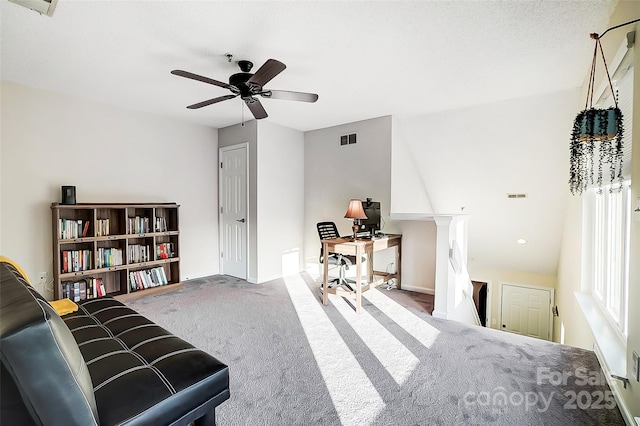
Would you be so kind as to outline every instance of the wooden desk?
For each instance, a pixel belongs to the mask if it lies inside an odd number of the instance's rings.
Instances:
[[[323,261],[324,267],[323,292],[323,304],[328,306],[328,293],[334,294],[355,300],[356,313],[360,313],[362,304],[362,292],[367,290],[391,279],[396,279],[398,289],[401,289],[401,246],[402,236],[395,234],[388,234],[386,236],[374,239],[359,239],[354,241],[350,238],[338,238],[322,240],[324,257]],[[356,279],[355,290],[350,291],[339,288],[328,288],[328,257],[329,253],[340,253],[344,255],[352,255],[356,257]],[[381,271],[374,271],[373,266],[373,252],[386,249],[396,247],[395,269],[396,273],[389,273]],[[368,272],[368,281],[366,285],[362,285],[361,279],[362,271],[362,256],[366,254],[367,258]],[[379,277],[378,279],[374,280],[375,277]]]

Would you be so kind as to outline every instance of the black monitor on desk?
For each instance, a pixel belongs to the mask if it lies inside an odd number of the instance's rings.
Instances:
[[[373,201],[368,197],[366,201],[362,201],[362,205],[367,219],[358,219],[359,229],[357,233],[359,237],[373,237],[377,232],[381,230],[381,223],[380,202]]]

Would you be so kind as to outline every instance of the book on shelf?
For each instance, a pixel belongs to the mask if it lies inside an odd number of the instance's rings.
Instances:
[[[173,243],[169,242],[170,243],[160,243],[156,245],[156,258],[159,259],[166,259],[174,257],[174,247]]]
[[[83,249],[81,250],[64,250],[61,254],[61,272],[64,273],[84,271],[92,269],[92,250]]]
[[[134,271],[130,271],[128,280],[129,282],[129,288],[132,292],[165,285],[168,284],[164,268],[160,267],[153,268]]]
[[[124,265],[123,264],[123,250],[120,248],[98,247],[97,262],[96,268],[100,268]]]
[[[146,262],[152,260],[151,257],[150,249],[149,245],[133,244],[128,246],[128,259],[129,263],[137,263]]]
[[[163,217],[156,217],[155,224],[155,231],[158,232],[166,232],[167,230],[166,219]]]
[[[96,223],[96,235],[99,236],[106,236],[110,235],[110,221],[107,217],[107,219],[98,219]]]
[[[137,216],[132,218],[132,217],[128,218],[128,228],[130,234],[142,234],[150,232],[150,226],[148,217],[143,217]]]
[[[102,279],[100,279],[98,285],[98,289],[99,297],[107,295],[104,284]]]
[[[78,219],[69,219],[59,218],[59,231],[58,235],[59,239],[73,239],[78,238],[85,237],[85,229],[88,231],[90,221],[85,221]]]
[[[90,223],[90,221],[86,221],[82,234],[83,239],[84,238],[87,237],[88,232]]]
[[[97,298],[106,295],[102,279],[90,277],[88,278],[76,281],[66,281],[61,284],[61,298],[67,298],[75,302],[78,302],[83,300]]]

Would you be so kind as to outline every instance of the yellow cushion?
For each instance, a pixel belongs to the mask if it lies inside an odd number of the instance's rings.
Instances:
[[[64,299],[56,300],[49,302],[51,306],[55,309],[57,313],[61,316],[77,311],[78,307],[76,303],[67,298]]]
[[[0,262],[7,263],[13,266],[23,277],[26,280],[28,284],[32,285],[30,280],[25,271],[14,261],[2,255],[0,255]]]

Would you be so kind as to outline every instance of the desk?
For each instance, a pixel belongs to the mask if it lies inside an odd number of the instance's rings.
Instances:
[[[328,293],[334,294],[355,300],[356,313],[360,313],[362,304],[362,292],[369,290],[372,286],[376,286],[393,278],[396,279],[398,289],[401,289],[401,247],[402,235],[388,234],[386,236],[374,239],[358,239],[354,241],[350,238],[338,238],[322,240],[324,257],[323,262],[324,268],[323,291],[323,304],[328,306]],[[356,257],[356,281],[355,290],[350,291],[339,288],[328,288],[328,268],[329,264],[328,257],[329,253],[340,253],[346,255],[352,255]],[[374,271],[373,266],[373,252],[386,249],[396,247],[396,256],[395,261],[396,273],[390,273],[379,271]],[[368,280],[367,284],[363,286],[361,281],[362,269],[362,257],[365,253],[367,257],[368,271]],[[380,277],[374,281],[375,276]]]

